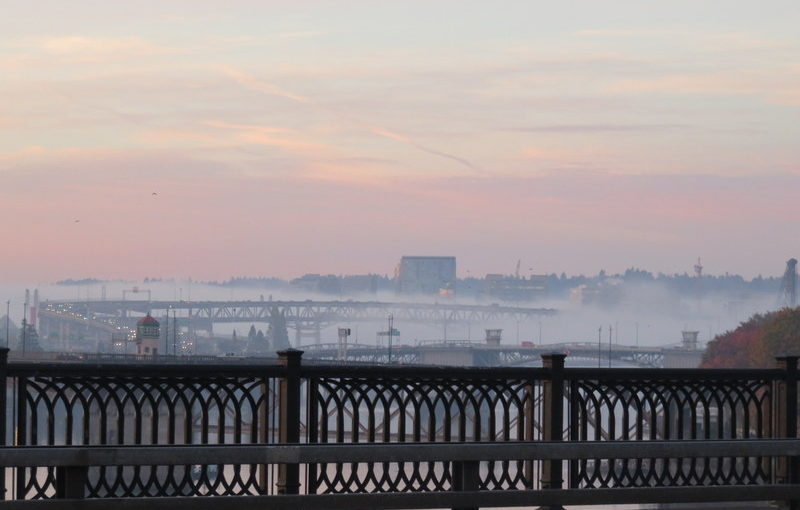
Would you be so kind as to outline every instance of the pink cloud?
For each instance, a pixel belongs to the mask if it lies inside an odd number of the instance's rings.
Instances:
[[[527,177],[508,176],[435,178],[388,176],[374,177],[369,161],[359,165],[330,161],[301,167],[299,172],[265,172],[254,178],[235,166],[194,158],[192,152],[83,150],[34,152],[34,156],[0,173],[0,200],[10,221],[0,224],[0,237],[18,239],[14,250],[7,253],[0,280],[52,280],[72,276],[104,277],[189,276],[199,279],[220,279],[236,274],[295,276],[307,272],[389,272],[402,253],[452,253],[474,274],[493,271],[509,257],[534,259],[540,270],[579,272],[598,264],[610,270],[636,265],[659,270],[678,258],[702,256],[730,263],[724,270],[759,272],[776,255],[792,254],[792,241],[781,233],[800,191],[797,176],[785,175],[734,178],[671,175],[639,176],[578,172]],[[736,251],[755,243],[770,248],[762,252]],[[262,166],[280,165],[280,160],[263,159]]]

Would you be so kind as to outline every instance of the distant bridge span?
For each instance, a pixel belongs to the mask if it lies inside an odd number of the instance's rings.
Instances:
[[[268,323],[273,309],[283,314],[288,325],[295,330],[298,346],[302,337],[310,337],[319,344],[321,328],[343,323],[384,321],[391,313],[396,323],[408,323],[442,325],[481,323],[503,320],[524,322],[556,314],[556,309],[518,307],[495,305],[476,305],[445,303],[402,303],[375,301],[311,301],[158,301],[136,300],[102,300],[98,301],[48,301],[44,303],[39,315],[42,322],[52,324],[81,318],[87,322],[107,321],[116,326],[123,324],[133,328],[136,319],[147,313],[163,318],[171,309],[175,311],[181,321],[189,320],[195,329],[212,330],[214,323]]]
[[[541,361],[541,355],[556,352],[568,354],[571,359],[599,360],[604,366],[608,361],[629,363],[638,366],[659,368],[665,366],[665,359],[672,354],[681,354],[689,352],[671,347],[640,347],[612,344],[610,348],[607,343],[599,348],[596,342],[579,342],[533,345],[500,345],[496,346],[466,341],[446,341],[416,345],[395,345],[390,352],[388,348],[359,344],[348,345],[346,349],[340,344],[326,344],[303,346],[306,359],[329,360],[346,360],[362,362],[414,364],[448,364],[482,366],[510,366]]]
[[[276,309],[285,315],[287,322],[315,322],[321,324],[331,324],[339,322],[367,322],[384,321],[390,313],[398,321],[439,324],[452,323],[484,322],[501,319],[528,321],[543,316],[549,316],[557,313],[555,309],[501,306],[497,305],[475,305],[444,303],[400,303],[373,301],[204,301],[195,302],[180,301],[109,300],[105,301],[49,301],[44,303],[44,313],[68,309],[85,315],[90,313],[116,317],[128,317],[132,315],[143,315],[149,312],[156,316],[163,316],[170,310],[175,310],[185,317],[204,319],[213,323],[226,322],[268,322],[272,309]]]

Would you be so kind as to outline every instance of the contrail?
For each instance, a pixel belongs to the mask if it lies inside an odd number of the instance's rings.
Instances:
[[[480,171],[480,168],[468,160],[464,158],[420,144],[411,138],[383,127],[368,124],[346,113],[341,112],[321,104],[310,98],[289,92],[275,85],[261,81],[250,75],[223,65],[222,72],[232,78],[246,88],[281,97],[316,108],[325,112],[344,119],[376,135],[400,142],[432,155],[454,161],[474,171]]]

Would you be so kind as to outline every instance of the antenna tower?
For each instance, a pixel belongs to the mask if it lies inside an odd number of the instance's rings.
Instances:
[[[694,271],[696,279],[695,282],[695,287],[696,297],[698,301],[698,307],[702,299],[703,293],[703,287],[702,274],[703,268],[700,257],[698,257],[697,262],[694,266]]]
[[[781,287],[779,297],[780,304],[787,307],[795,307],[797,295],[796,291],[797,277],[797,259],[791,257],[786,264],[786,269],[781,282]]]
[[[698,257],[697,262],[694,266],[694,269],[695,275],[698,279],[702,278],[702,274],[703,266],[702,266],[700,257]]]

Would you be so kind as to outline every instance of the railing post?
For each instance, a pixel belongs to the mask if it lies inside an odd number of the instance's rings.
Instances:
[[[797,438],[798,400],[798,356],[782,356],[776,358],[778,368],[784,370],[784,379],[779,382],[774,395],[775,399],[774,428],[776,438]],[[779,459],[776,468],[776,482],[781,483],[800,483],[800,460],[796,457],[789,458]],[[788,501],[789,508],[794,509],[799,506],[797,501]]]
[[[28,431],[27,428],[27,417],[28,413],[27,406],[27,378],[18,375],[16,379],[16,395],[17,402],[16,417],[16,428],[13,433],[15,446],[22,446],[27,444]],[[16,490],[15,495],[16,499],[26,499],[25,494],[26,476],[30,468],[18,467],[15,470],[15,478]]]
[[[85,495],[85,489],[88,478],[88,466],[60,466],[56,468],[56,498],[61,499],[84,499]]]
[[[9,348],[0,348],[0,447],[7,445],[7,398],[8,358]],[[6,500],[6,467],[0,470],[0,501]]]
[[[536,419],[537,395],[537,387],[535,381],[530,381],[526,388],[526,399],[523,411],[525,420],[524,437],[524,441],[532,441],[536,440],[536,433],[537,429],[535,421]],[[525,460],[523,466],[526,483],[525,489],[534,489],[536,485],[535,477],[536,475],[534,460]]]
[[[456,462],[452,462],[452,491],[475,491],[479,490],[480,479],[479,470],[479,461],[460,461]],[[478,507],[457,507],[452,510],[478,510]]]
[[[543,381],[542,407],[542,440],[547,441],[563,441],[564,419],[563,413],[564,405],[564,372],[565,354],[542,354],[543,368],[549,369],[550,373],[549,377]],[[543,460],[541,471],[541,489],[561,489],[563,481],[562,477],[563,465],[562,460]]]
[[[301,360],[303,351],[292,349],[278,351],[279,361],[285,368],[285,374],[279,383],[279,444],[300,443],[300,430],[301,398],[300,392],[301,382]],[[280,464],[278,470],[277,493],[282,494],[298,494],[300,485],[298,464]]]
[[[310,379],[307,382],[308,407],[307,442],[314,444],[319,442],[319,416],[317,395],[318,391],[317,382]],[[306,494],[315,494],[317,490],[317,480],[318,464],[310,464],[307,469],[306,488]]]

